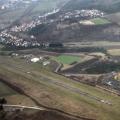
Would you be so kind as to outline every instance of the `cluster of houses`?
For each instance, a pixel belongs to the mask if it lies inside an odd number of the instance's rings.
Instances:
[[[21,24],[23,25],[17,26],[13,26],[10,30],[10,31],[15,32],[20,32],[23,31],[21,32],[28,31],[30,29],[31,29],[38,25],[45,23],[51,23],[55,21],[53,19],[49,20],[47,20],[47,16],[54,14],[60,11],[58,10],[60,9],[54,9],[54,10],[45,14],[41,16],[37,16],[39,17],[37,18],[36,19],[31,21],[32,22],[26,23]]]
[[[32,54],[29,54],[21,56],[29,62],[34,63],[40,62],[43,66],[46,66],[50,64],[50,59],[49,61],[48,56],[36,56]],[[11,55],[16,57],[16,54],[18,57],[18,54],[14,53]]]
[[[40,56],[38,55],[36,56],[32,54],[20,55],[17,53],[12,53],[11,56],[14,57],[19,57],[26,60],[28,61],[26,62],[37,63],[39,62],[40,63],[44,66],[46,66],[50,64],[51,63],[48,56]]]
[[[11,43],[11,45],[14,40],[14,45],[15,43],[18,47],[19,43],[20,43],[24,40],[21,38],[17,38],[19,37],[13,36],[13,35],[9,33],[5,30],[6,31],[2,31],[0,34],[0,42],[6,44],[7,44]]]
[[[31,29],[38,25],[45,23],[50,23],[56,21],[52,19],[50,20],[45,19],[48,18],[46,17],[52,14],[54,14],[60,11],[58,10],[60,9],[54,9],[53,11],[45,14],[46,15],[40,16],[36,19],[31,21],[32,22],[26,23],[24,23],[19,26],[16,26],[18,25],[12,27],[10,30],[10,31],[15,32],[19,32],[23,31],[21,32],[28,31],[30,29]],[[75,18],[84,17],[88,17],[92,18],[97,17],[103,17],[104,15],[104,13],[98,10],[92,9],[94,10],[77,10],[70,12],[65,13],[59,16],[58,20],[61,21],[66,20],[64,19],[69,19],[75,17]]]
[[[42,24],[40,20],[35,20],[37,21],[32,21],[28,23],[23,23],[23,24],[19,26],[15,26],[10,29],[10,31],[15,32],[19,32],[23,31],[21,32],[28,31],[30,29],[31,29],[38,25]]]
[[[1,41],[2,42],[9,42],[7,43],[14,41],[14,42],[19,41],[23,41],[22,37],[20,40],[18,37],[17,37],[11,34],[6,30],[5,30],[0,33]],[[8,39],[8,40],[7,41],[7,39]]]
[[[36,46],[40,46],[40,44],[35,40],[34,36],[31,36],[31,37],[30,41],[25,40],[22,38],[16,37],[18,36],[13,35],[9,32],[6,30],[5,30],[1,32],[0,35],[0,41],[1,43],[13,45],[19,47],[23,47]]]
[[[17,47],[26,47],[24,48],[33,47],[40,47],[49,48],[47,47],[52,48],[57,48],[55,47],[59,48],[63,47],[63,44],[59,42],[55,42],[45,43],[39,43],[33,35],[30,36],[29,40],[25,40],[24,38],[19,38],[19,37],[12,34],[10,34],[12,33],[6,30],[5,30],[1,32],[0,35],[0,43],[4,43],[3,44],[12,46]]]
[[[23,24],[19,26],[15,26],[10,29],[10,31],[15,32],[17,32],[26,31],[35,27],[35,26],[48,22],[46,23],[50,23],[56,21],[52,19],[50,20],[45,19],[47,18],[47,16],[57,13],[58,11],[59,13],[59,9],[54,9],[53,11],[45,14],[46,15],[40,16],[36,19],[28,23],[23,23]],[[64,21],[63,20],[75,17],[75,18],[84,17],[88,17],[92,18],[99,17],[103,17],[105,13],[95,9],[91,10],[77,10],[70,12],[65,13],[59,16],[58,20],[60,21]]]
[[[50,61],[44,61],[43,60],[45,59],[42,57],[37,58],[39,57],[35,57],[30,60],[30,61],[34,63],[39,62],[39,61],[43,61],[42,64],[44,65],[42,66],[46,66],[50,64]]]
[[[99,17],[103,17],[105,13],[95,9],[90,10],[86,9],[88,10],[77,10],[65,13],[59,16],[60,19],[62,20],[66,19],[75,18],[88,17],[92,18]]]

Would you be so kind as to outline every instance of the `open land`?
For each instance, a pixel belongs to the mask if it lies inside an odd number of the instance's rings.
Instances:
[[[113,119],[111,114],[114,110],[114,114],[116,114],[116,120],[119,119],[119,97],[114,95],[110,95],[109,93],[93,87],[80,83],[73,81],[60,75],[55,74],[48,71],[43,68],[41,68],[41,64],[39,67],[39,63],[30,63],[22,59],[14,58],[9,57],[11,56],[2,56],[0,59],[1,59],[0,70],[1,79],[6,82],[10,84],[9,85],[17,87],[19,89],[32,98],[40,105],[41,105],[52,108],[60,109],[75,115],[87,117],[92,118],[96,118],[96,117],[104,120],[108,118],[112,120]],[[110,102],[112,105],[107,104],[107,102],[102,104],[101,100],[103,99]],[[95,113],[94,115],[95,111],[99,108],[97,115]],[[107,112],[106,113],[102,112],[104,108]],[[70,105],[75,109],[70,109],[69,107]],[[83,111],[87,111],[84,114]],[[37,89],[32,89],[35,88]]]

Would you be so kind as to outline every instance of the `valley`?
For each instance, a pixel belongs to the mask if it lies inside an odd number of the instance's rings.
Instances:
[[[13,116],[11,120],[15,120],[21,116],[20,120],[41,120],[90,120],[119,120],[120,110],[120,28],[119,24],[120,0],[115,1],[113,0],[106,1],[100,0],[66,0],[20,0],[13,1],[7,0],[4,2],[0,1],[0,78],[0,99],[4,98],[7,102],[7,104],[2,106],[6,109],[3,111],[4,120],[8,120],[9,116]],[[0,112],[0,120],[1,118],[1,110]]]

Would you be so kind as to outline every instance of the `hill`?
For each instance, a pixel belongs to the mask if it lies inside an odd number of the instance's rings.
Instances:
[[[29,34],[37,36],[37,40],[40,42],[42,41],[46,42],[50,42],[52,41],[56,42],[58,41],[63,43],[68,42],[79,42],[90,41],[88,42],[95,41],[119,41],[119,31],[120,29],[118,25],[114,24],[96,25],[93,26],[89,25],[82,25],[78,23],[72,24],[64,23],[58,24],[60,23],[53,23],[49,25],[40,25],[34,28],[32,28],[29,32]]]
[[[29,22],[30,21],[41,15],[42,15],[54,9],[57,9],[66,3],[67,0],[26,0],[28,1],[23,0],[19,0],[13,1],[7,0],[3,2],[3,1],[4,0],[0,1],[0,29],[3,29],[9,26],[14,24],[15,23]]]
[[[110,13],[114,13],[120,11],[120,0],[74,0],[76,1],[72,0],[70,2],[64,6],[64,10],[68,10],[81,9],[98,9],[105,12]]]

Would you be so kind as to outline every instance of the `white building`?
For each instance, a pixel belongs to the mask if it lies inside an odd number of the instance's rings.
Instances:
[[[32,62],[36,63],[37,62],[41,59],[38,58],[32,58],[31,61]]]

